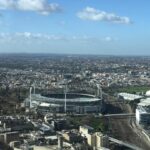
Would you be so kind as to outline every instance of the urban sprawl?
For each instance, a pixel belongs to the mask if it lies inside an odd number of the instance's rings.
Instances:
[[[150,57],[138,56],[114,56],[84,55],[67,55],[45,54],[1,54],[0,57],[0,150],[75,150],[124,150],[128,149],[141,150],[150,150]]]

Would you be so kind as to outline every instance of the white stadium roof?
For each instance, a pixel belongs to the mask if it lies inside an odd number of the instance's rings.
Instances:
[[[32,94],[31,97],[32,101],[49,102],[47,103],[52,102],[63,102],[64,100],[64,98],[61,99],[57,98],[52,98],[43,96],[39,94]],[[92,96],[88,98],[80,97],[82,98],[78,98],[68,99],[67,97],[66,101],[69,102],[82,102],[80,103],[85,102],[96,102],[100,100],[100,99],[93,96],[94,95],[89,95],[87,93],[88,96]],[[81,94],[84,95],[86,94]],[[29,99],[28,97],[27,99]]]
[[[42,103],[38,106],[45,107],[50,107],[50,104],[48,103],[43,103],[45,102]]]
[[[148,96],[150,96],[150,90],[148,91],[147,91],[145,95]]]
[[[134,94],[124,93],[119,93],[118,95],[122,97],[126,100],[134,101],[133,100],[144,98],[143,97],[143,96],[138,95]]]
[[[138,106],[150,106],[150,98],[145,98],[147,99],[142,99],[140,103],[139,102]]]

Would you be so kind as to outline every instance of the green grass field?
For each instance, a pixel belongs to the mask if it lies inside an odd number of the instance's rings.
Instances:
[[[146,91],[150,90],[150,86],[146,85],[147,86],[135,86],[121,87],[117,87],[109,88],[105,89],[106,92],[110,94],[113,94],[123,92],[131,93],[132,94],[139,93],[143,94],[141,93],[146,93]]]

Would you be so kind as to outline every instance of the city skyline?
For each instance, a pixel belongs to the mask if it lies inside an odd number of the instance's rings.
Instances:
[[[89,54],[112,55],[150,55],[149,49],[150,47],[148,40],[150,36],[150,31],[146,29],[150,26],[148,14],[150,10],[148,8],[150,2],[147,0],[144,2],[132,0],[132,2],[128,0],[126,1],[112,0],[108,2],[103,0],[95,0],[94,2],[89,0],[79,0],[75,1],[63,0],[64,1],[56,0],[4,0],[6,1],[0,0],[0,53],[52,53],[61,54],[65,53],[74,54]]]

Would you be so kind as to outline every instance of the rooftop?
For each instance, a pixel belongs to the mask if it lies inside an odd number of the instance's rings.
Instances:
[[[148,106],[146,107],[150,106],[150,98],[145,98],[147,99],[141,99],[141,102],[137,105],[140,106]]]
[[[126,100],[134,101],[132,100],[134,100],[143,98],[144,97],[139,95],[127,93],[120,93],[117,95],[121,96]]]

